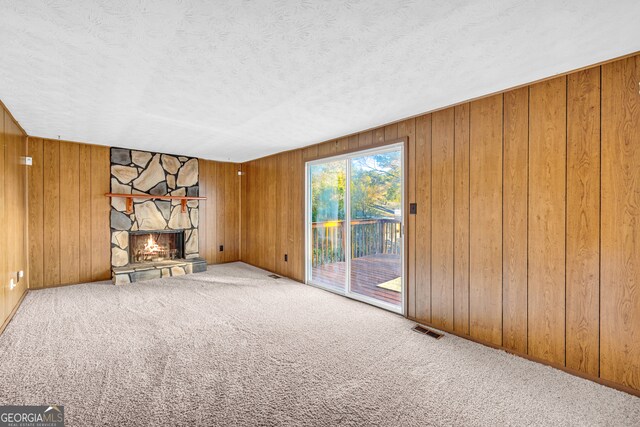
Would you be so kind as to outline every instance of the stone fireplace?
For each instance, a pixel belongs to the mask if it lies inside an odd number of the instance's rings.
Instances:
[[[180,200],[165,200],[153,198],[135,198],[129,207],[124,197],[111,197],[111,253],[112,275],[114,284],[121,284],[156,278],[187,274],[206,270],[206,263],[198,254],[199,200],[190,200],[183,206]],[[197,158],[117,148],[111,148],[111,193],[129,195],[199,197],[199,179]]]

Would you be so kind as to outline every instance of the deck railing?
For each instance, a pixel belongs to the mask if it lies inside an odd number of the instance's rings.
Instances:
[[[378,254],[400,254],[401,249],[400,230],[400,221],[395,219],[362,219],[351,221],[351,257],[356,258]],[[345,241],[346,237],[344,221],[325,221],[312,223],[312,262],[314,267],[321,265],[345,261]]]

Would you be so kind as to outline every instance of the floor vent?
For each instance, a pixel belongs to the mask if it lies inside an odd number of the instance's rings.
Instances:
[[[437,332],[420,325],[416,325],[413,329],[413,330],[422,334],[427,335],[433,338],[438,339],[442,338],[443,334]]]
[[[281,277],[275,274],[271,274],[267,276],[274,279],[280,279]]]

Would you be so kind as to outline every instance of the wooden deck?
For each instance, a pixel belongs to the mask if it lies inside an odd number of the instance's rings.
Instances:
[[[400,255],[378,254],[352,259],[351,284],[353,292],[380,300],[395,305],[401,305],[401,293],[378,287],[378,285],[401,276],[402,269]],[[345,287],[346,267],[346,262],[337,262],[316,267],[312,271],[312,279],[314,283],[334,290],[343,291]]]

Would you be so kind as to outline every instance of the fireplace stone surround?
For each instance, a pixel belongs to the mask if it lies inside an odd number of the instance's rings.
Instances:
[[[199,200],[189,200],[184,213],[179,200],[133,199],[133,210],[127,213],[126,201],[122,198],[112,197],[111,202],[111,259],[113,284],[121,284],[156,278],[187,274],[206,270],[206,261],[199,257],[198,238],[199,212]],[[199,196],[199,186],[198,159],[189,157],[111,147],[111,193],[124,194],[140,194],[158,196]],[[180,251],[182,256],[172,259],[169,253],[136,262],[131,243],[132,235],[171,232],[181,233]]]

